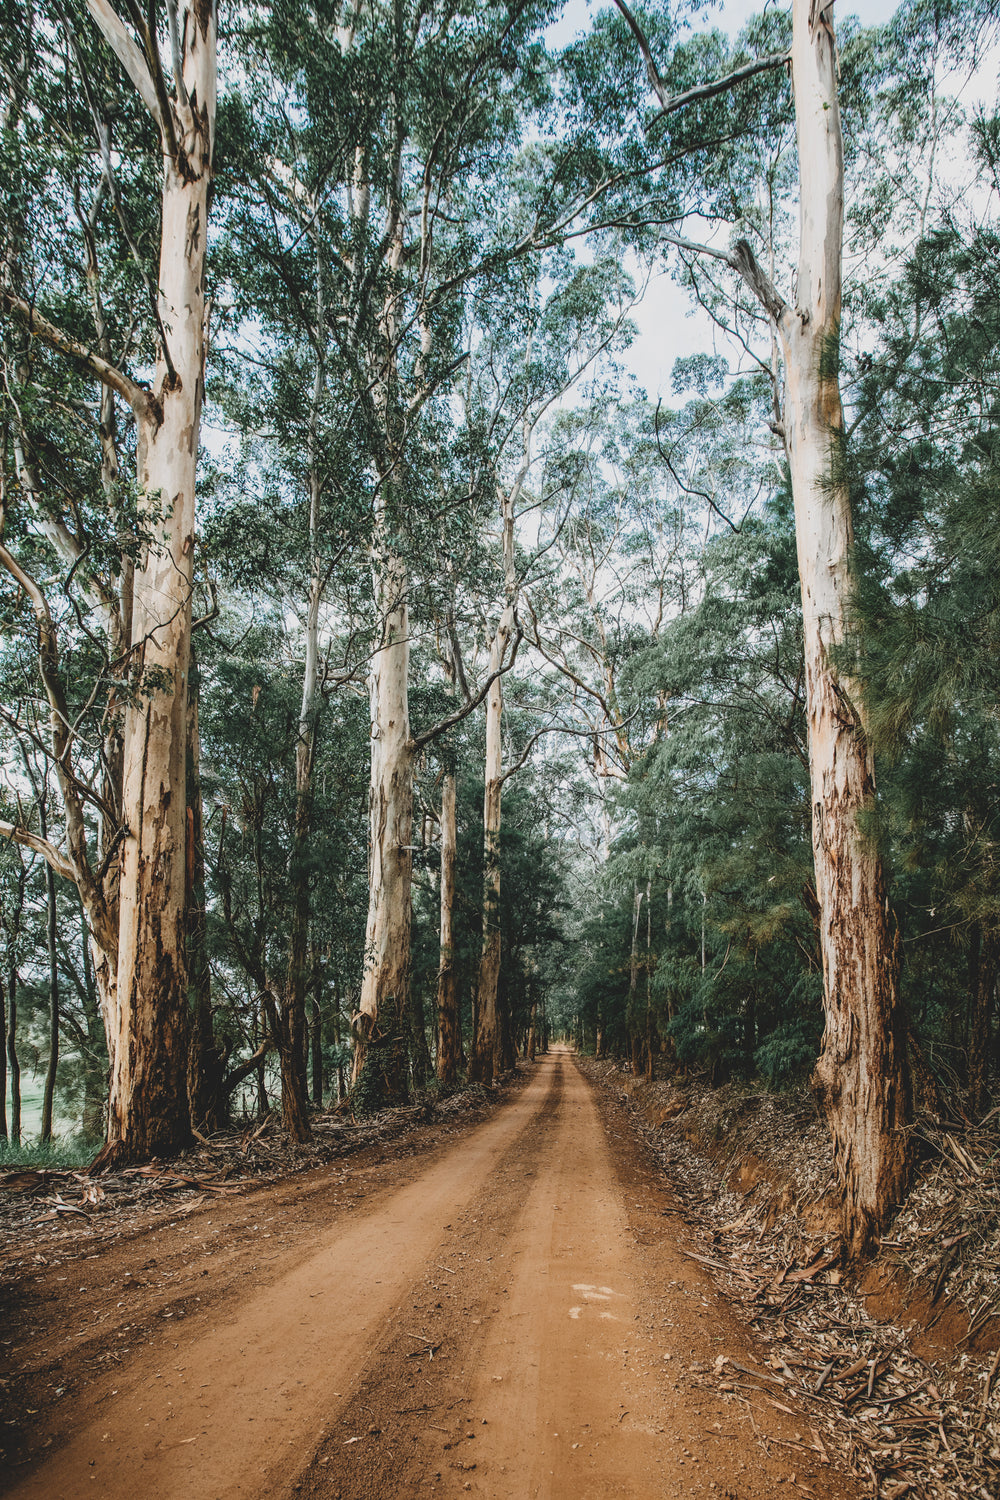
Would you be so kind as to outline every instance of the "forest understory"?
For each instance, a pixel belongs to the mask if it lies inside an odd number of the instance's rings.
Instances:
[[[392,1111],[360,1126],[333,1120],[310,1148],[289,1148],[277,1128],[218,1138],[154,1172],[91,1180],[71,1174],[10,1174],[2,1194],[5,1450],[0,1486],[18,1496],[135,1493],[208,1495],[308,1495],[327,1500],[423,1493],[513,1495],[771,1494],[912,1496],[994,1496],[1000,1470],[995,1316],[983,1319],[983,1288],[996,1292],[996,1190],[984,1131],[954,1144],[967,1161],[932,1158],[879,1256],[859,1283],[842,1278],[822,1197],[828,1168],[823,1131],[806,1118],[804,1101],[740,1090],[639,1083],[615,1067],[555,1051],[497,1090],[464,1090],[430,1110]],[[634,1302],[635,1341],[612,1321],[583,1328],[585,1352],[564,1343],[612,1290]],[[338,1288],[345,1350],[312,1308]],[[246,1454],[255,1455],[246,1418],[265,1436],[259,1474],[248,1479]],[[564,1270],[582,1305],[566,1311],[551,1293]],[[247,1364],[237,1378],[220,1372],[234,1338]],[[593,1346],[606,1332],[629,1340],[618,1369],[617,1346]],[[971,1197],[961,1172],[975,1174],[979,1198]],[[965,1272],[974,1263],[984,1280],[978,1289]]]

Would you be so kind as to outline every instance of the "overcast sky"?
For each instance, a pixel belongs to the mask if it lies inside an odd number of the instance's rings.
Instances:
[[[625,361],[652,401],[662,394],[668,402],[671,398],[671,373],[675,358],[713,349],[714,329],[707,316],[699,311],[693,312],[688,294],[679,288],[665,272],[653,277],[634,316],[639,332]],[[611,0],[568,0],[563,16],[548,32],[549,44],[554,47],[565,45],[589,26],[589,16],[608,6]],[[763,8],[764,0],[720,0],[702,13],[702,25],[715,24],[735,34],[749,16]],[[839,19],[856,14],[865,24],[874,25],[887,21],[896,9],[899,0],[837,0],[836,13]],[[996,99],[997,77],[997,51],[992,52],[973,84],[961,91],[965,104]],[[725,356],[727,352],[722,346],[716,351]]]
[[[607,8],[608,0],[568,0],[563,16],[549,32],[552,45],[564,45],[588,25],[588,13]],[[737,32],[748,17],[764,8],[763,0],[723,0],[704,11],[704,25],[714,23],[732,33]],[[858,0],[854,3],[843,0],[835,6],[838,18],[855,13],[868,25],[878,24],[889,18],[896,9],[898,0]]]

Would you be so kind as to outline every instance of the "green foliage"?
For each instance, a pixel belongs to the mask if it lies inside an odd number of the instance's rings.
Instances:
[[[797,1082],[811,1069],[818,1054],[821,1029],[818,1020],[801,1017],[778,1027],[754,1053],[754,1064],[759,1073],[773,1087]]]
[[[345,1066],[364,959],[368,853],[366,676],[381,633],[371,588],[387,550],[406,561],[412,656],[411,729],[423,736],[463,701],[452,671],[456,640],[474,687],[507,583],[495,538],[497,490],[514,487],[533,425],[514,547],[522,657],[506,683],[504,768],[532,755],[505,787],[501,849],[502,1000],[519,1036],[538,1002],[580,1039],[633,1058],[784,1084],[809,1068],[819,1041],[820,999],[794,519],[780,444],[781,391],[760,310],[720,264],[677,255],[667,239],[695,220],[747,238],[788,288],[795,240],[793,111],[783,68],[662,117],[631,29],[613,6],[557,57],[544,44],[558,4],[423,0],[356,8],[287,0],[228,15],[210,235],[211,344],[195,561],[206,900],[214,1030],[228,1065],[247,1057],[263,1038],[260,993],[286,985],[297,891],[309,890],[308,984],[326,1076]],[[840,80],[849,174],[848,245],[864,284],[848,282],[844,338],[823,354],[848,376],[846,467],[857,519],[856,630],[841,659],[863,682],[882,795],[870,823],[892,864],[909,1008],[931,1051],[963,1071],[970,994],[1000,932],[998,829],[1000,658],[1000,369],[1000,120],[987,112],[967,122],[947,90],[987,38],[995,9],[972,0],[908,0],[885,28],[840,27]],[[28,782],[51,783],[52,710],[38,666],[38,621],[22,572],[48,601],[92,846],[116,829],[108,723],[150,681],[106,620],[127,609],[131,568],[164,519],[137,509],[135,425],[126,405],[5,312],[2,319],[0,652],[7,819],[40,828]],[[150,121],[81,1],[8,5],[0,31],[3,288],[142,380],[155,359],[160,153]],[[460,831],[455,956],[467,1030],[482,943],[482,721],[476,713],[422,749],[415,773],[413,987],[428,1022],[439,972],[437,811],[442,771],[458,774]],[[676,361],[673,409],[652,409],[622,378],[634,278],[664,258],[731,342]],[[789,16],[766,7],[735,41],[662,0],[637,8],[667,91],[679,92],[789,45]],[[77,901],[58,895],[65,1110],[90,1117],[107,1062]],[[26,1064],[45,1053],[44,895],[38,858],[3,847],[0,889]],[[973,192],[937,211],[930,166],[960,145],[977,176]],[[354,1094],[357,1111],[381,1108],[389,1055],[372,1048]],[[296,835],[298,757],[309,746],[308,835]],[[304,693],[310,617],[320,646],[314,694]]]
[[[83,1169],[92,1160],[102,1142],[98,1139],[77,1136],[69,1139],[55,1138],[44,1144],[34,1141],[28,1141],[18,1146],[0,1138],[0,1170],[10,1171],[18,1168],[61,1171]]]
[[[358,1118],[367,1118],[375,1115],[385,1108],[391,1097],[385,1074],[386,1059],[382,1048],[368,1047],[361,1070],[351,1089],[350,1098],[353,1111]]]

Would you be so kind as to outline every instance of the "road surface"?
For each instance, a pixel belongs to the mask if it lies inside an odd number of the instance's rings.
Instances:
[[[342,1162],[254,1194],[252,1202],[213,1205],[126,1246],[115,1265],[95,1266],[94,1315],[103,1319],[101,1347],[125,1351],[110,1367],[106,1359],[52,1418],[49,1454],[10,1475],[14,1500],[333,1500],[472,1495],[495,1500],[705,1497],[714,1500],[850,1494],[829,1470],[809,1466],[808,1437],[762,1393],[754,1410],[718,1391],[717,1356],[749,1361],[754,1356],[732,1310],[684,1249],[683,1224],[641,1146],[606,1130],[600,1101],[564,1050],[537,1062],[528,1085],[484,1123],[412,1160],[353,1169]],[[169,1284],[174,1301],[163,1301],[143,1342],[126,1288]]]

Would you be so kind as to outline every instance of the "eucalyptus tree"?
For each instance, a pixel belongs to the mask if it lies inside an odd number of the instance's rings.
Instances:
[[[844,1197],[843,1228],[853,1250],[865,1250],[897,1204],[908,1178],[910,1083],[899,984],[898,942],[889,909],[885,870],[879,849],[861,830],[875,796],[873,754],[865,731],[860,686],[837,662],[836,653],[844,641],[851,594],[852,515],[842,458],[844,422],[839,380],[844,172],[832,3],[794,0],[789,62],[794,102],[799,174],[799,238],[794,298],[785,300],[745,239],[725,251],[668,236],[679,249],[724,261],[742,277],[772,322],[781,356],[784,383],[779,425],[791,474],[803,606],[815,873],[823,956],[826,1029],[813,1081],[831,1128]],[[671,96],[640,28],[622,0],[617,1],[640,45],[660,107],[668,113],[686,103],[684,96]]]
[[[214,1029],[224,1065],[219,1084],[221,1115],[244,1081],[259,1076],[258,1101],[262,1104],[270,1058],[277,1054],[283,1096],[287,1085],[286,1036],[280,1011],[293,936],[298,874],[292,859],[295,848],[296,763],[301,685],[301,635],[280,587],[269,601],[257,576],[252,607],[234,591],[207,637],[201,653],[204,816],[208,917],[207,950],[212,969]],[[313,1084],[324,1054],[323,1035],[339,1034],[339,1012],[360,981],[364,898],[364,787],[365,713],[359,693],[347,690],[323,699],[317,716],[311,834],[307,867],[311,903],[307,987]],[[287,535],[289,563],[296,547],[295,504],[289,499],[290,525],[256,534],[258,542],[279,541],[282,528]],[[246,559],[242,579],[257,575],[257,561]],[[271,584],[280,586],[280,567]]]
[[[366,446],[375,634],[370,683],[372,722],[371,867],[366,979],[356,1024],[360,1044],[381,1029],[377,1016],[405,1011],[414,743],[408,705],[413,570],[422,544],[421,516],[433,511],[423,431],[468,352],[456,343],[466,293],[519,258],[553,250],[569,236],[615,222],[654,172],[668,179],[694,150],[707,161],[713,140],[645,144],[631,132],[626,148],[595,145],[592,120],[555,93],[555,68],[539,38],[555,7],[520,2],[472,7],[429,6],[288,8],[266,29],[266,48],[278,98],[258,152],[260,167],[309,211],[329,246],[328,333],[352,396],[355,426]]]
[[[123,20],[107,0],[91,0],[88,18],[69,11],[23,18],[18,34],[34,64],[12,75],[10,120],[51,140],[56,161],[93,142],[93,161],[78,230],[84,254],[61,256],[54,266],[30,243],[66,211],[51,192],[43,204],[49,215],[38,226],[13,198],[0,302],[12,339],[27,332],[31,348],[43,348],[121,403],[134,423],[137,504],[142,533],[134,570],[128,569],[126,623],[119,626],[127,659],[119,821],[115,831],[118,881],[110,900],[90,855],[80,786],[73,773],[75,717],[67,704],[54,614],[45,591],[8,550],[3,565],[30,598],[40,635],[39,669],[52,714],[51,753],[63,794],[67,852],[44,840],[36,843],[59,874],[77,881],[94,938],[112,1066],[106,1162],[173,1149],[187,1139],[187,980],[184,930],[186,843],[185,770],[187,684],[194,585],[195,481],[204,375],[205,323],[204,277],[216,102],[216,22],[214,5],[174,4]],[[160,220],[149,249],[134,245],[148,297],[141,299],[142,327],[125,334],[118,352],[108,348],[108,300],[114,293],[113,269],[101,258],[110,223],[134,246],[121,178],[137,176],[132,160],[118,166],[124,141],[112,139],[113,101],[131,86],[149,119],[127,144],[136,161],[157,162]],[[103,398],[101,439],[110,446],[111,402]],[[34,495],[34,476],[19,459],[21,493]],[[68,109],[71,150],[65,154],[62,114]],[[123,332],[134,308],[115,309]],[[94,26],[104,45],[93,49],[89,27]]]
[[[410,451],[419,441],[425,409],[457,368],[453,334],[462,299],[455,296],[475,259],[476,172],[489,181],[491,153],[516,114],[510,58],[542,10],[523,6],[492,6],[465,13],[442,6],[331,6],[318,11],[289,8],[265,27],[263,60],[270,91],[258,129],[259,176],[269,211],[280,214],[316,260],[308,277],[296,270],[288,298],[304,293],[312,363],[335,366],[343,397],[342,430],[356,432],[361,459],[350,479],[341,471],[335,481],[359,494],[366,510],[374,610],[370,680],[372,727],[370,898],[366,976],[356,1024],[360,1043],[370,1039],[382,1008],[390,1031],[406,1010],[413,760],[417,750],[409,724],[410,565],[407,557],[419,528],[422,477]]]
[[[534,249],[532,235],[497,244],[495,206],[509,170],[511,144],[519,138],[538,87],[529,70],[517,71],[515,57],[526,59],[545,8],[520,4],[480,7],[436,30],[438,16],[424,8],[397,8],[381,42],[390,49],[394,77],[388,100],[387,174],[382,181],[371,180],[367,165],[354,197],[367,234],[374,194],[380,194],[385,226],[365,273],[379,275],[383,298],[371,317],[366,369],[371,388],[372,463],[377,478],[372,547],[373,581],[378,626],[370,678],[372,749],[369,918],[366,939],[366,968],[358,1015],[358,1042],[371,1040],[382,1013],[403,1015],[408,1009],[412,780],[415,753],[439,731],[439,725],[416,736],[411,731],[408,699],[412,553],[419,542],[420,450],[430,446],[412,437],[422,413],[431,416],[439,395],[469,352],[456,346],[467,286],[488,275],[490,265]],[[506,664],[496,659],[478,696],[498,681]]]
[[[329,324],[338,307],[330,263],[338,254],[337,230],[315,180],[323,166],[308,135],[282,129],[283,83],[266,48],[254,71],[259,107],[254,124],[234,130],[220,219],[219,261],[229,286],[226,328],[217,345],[216,376],[209,389],[231,433],[227,461],[219,464],[210,533],[221,571],[242,590],[265,596],[298,625],[301,684],[295,748],[294,838],[287,855],[292,894],[286,973],[268,973],[264,987],[273,997],[282,1079],[282,1110],[284,1126],[300,1141],[309,1135],[306,1015],[313,909],[310,875],[315,854],[314,779],[327,698],[337,690],[363,684],[371,642],[371,619],[360,619],[357,603],[358,569],[351,554],[365,546],[369,532],[370,486],[362,480],[369,452],[356,427],[356,399]]]

